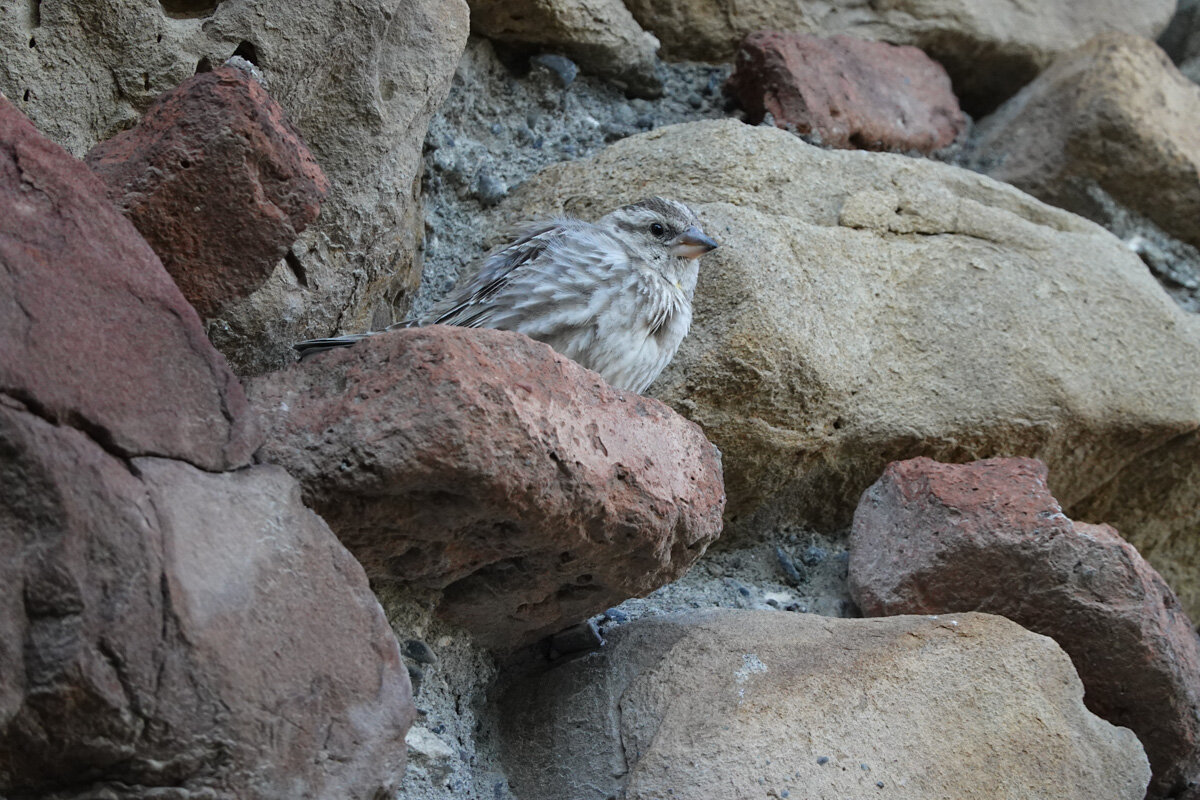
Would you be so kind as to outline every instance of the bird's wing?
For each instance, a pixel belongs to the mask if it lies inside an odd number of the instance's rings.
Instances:
[[[592,320],[603,297],[597,297],[595,287],[629,263],[629,255],[624,246],[610,235],[586,223],[574,220],[561,220],[526,230],[511,244],[490,254],[475,277],[419,319],[419,325],[444,324],[517,330],[535,337],[548,337],[564,327],[580,327]]]

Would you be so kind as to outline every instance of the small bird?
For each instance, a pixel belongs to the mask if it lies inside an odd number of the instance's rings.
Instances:
[[[392,324],[386,330],[438,324],[517,331],[543,343],[600,375],[614,387],[642,393],[670,362],[690,327],[699,258],[719,246],[701,230],[697,216],[683,203],[659,197],[652,197],[615,210],[593,223],[565,217],[524,228],[513,242],[488,254],[476,275],[422,316]],[[354,344],[372,333],[302,341],[293,346],[303,358],[315,352]]]

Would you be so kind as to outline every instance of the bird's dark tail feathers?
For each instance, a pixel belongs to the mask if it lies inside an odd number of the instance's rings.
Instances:
[[[307,340],[295,343],[292,348],[297,351],[301,361],[315,354],[333,349],[350,346],[365,338],[371,334],[352,334],[337,337],[323,338]]]

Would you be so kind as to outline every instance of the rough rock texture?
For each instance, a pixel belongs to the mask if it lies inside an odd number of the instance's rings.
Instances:
[[[606,649],[517,683],[500,700],[506,762],[515,794],[525,800],[630,798],[844,798],[848,797],[929,798],[1142,798],[1150,773],[1136,736],[1092,716],[1082,704],[1083,689],[1068,659],[1051,640],[1031,633],[1002,618],[975,614],[941,617],[840,620],[776,612],[711,611],[641,620],[615,630]]]
[[[464,0],[264,0],[255,3],[121,0],[70,0],[59,3],[23,3],[0,15],[0,89],[52,139],[78,155],[136,122],[154,98],[202,69],[220,65],[235,52],[257,65],[267,80],[267,89],[285,110],[329,178],[332,189],[318,219],[292,248],[291,265],[281,262],[263,289],[208,322],[209,334],[240,374],[261,372],[287,362],[290,342],[338,330],[360,330],[391,321],[393,300],[404,308],[419,279],[423,220],[418,201],[421,148],[429,118],[444,98],[468,32],[468,11]]]
[[[851,540],[850,583],[855,600],[866,615],[927,614],[974,611],[1001,615],[1055,640],[1070,655],[1083,682],[1089,709],[1111,722],[1132,729],[1144,745],[1154,773],[1150,797],[1191,797],[1200,791],[1200,639],[1162,578],[1111,527],[1070,521],[1046,487],[1047,468],[1033,459],[994,459],[963,465],[941,464],[924,458],[894,463],[865,494],[856,512]]]
[[[838,148],[930,152],[951,145],[964,130],[967,124],[944,68],[915,47],[900,47],[843,35],[825,38],[802,34],[763,31],[749,35],[742,43],[735,57],[735,70],[726,87],[748,113],[748,121],[757,124],[770,112],[777,127],[793,130],[820,144]]]
[[[978,127],[976,158],[980,168],[991,176],[1013,184],[1046,201],[1098,220],[1105,219],[1093,188],[1099,187],[1116,201],[1153,221],[1167,232],[1194,246],[1200,246],[1200,89],[1184,77],[1153,42],[1134,36],[1114,34],[1099,37],[1061,58]]]
[[[1137,257],[1103,229],[980,175],[928,161],[885,154],[817,149],[778,129],[721,121],[676,126],[620,141],[590,160],[552,166],[524,184],[505,205],[513,218],[568,212],[590,218],[645,195],[660,194],[690,202],[721,248],[707,257],[698,282],[693,330],[652,391],[701,426],[722,452],[728,496],[726,539],[805,522],[826,530],[849,524],[859,497],[890,461],[924,455],[951,462],[1011,454],[1038,456],[1050,466],[1054,491],[1069,511],[1133,469],[1183,498],[1200,494],[1194,471],[1163,469],[1167,443],[1200,425],[1200,320],[1183,312],[1165,295]],[[1191,577],[1176,587],[1189,611],[1200,611],[1194,526],[1136,494],[1111,499],[1127,518],[1142,521],[1122,531],[1160,571]]]
[[[162,260],[164,266],[202,317],[215,316],[228,302],[246,297],[263,284],[298,236],[316,217],[330,184],[277,103],[250,74],[234,67],[221,67],[186,80],[179,87],[159,97],[138,126],[98,145],[89,152],[86,162],[108,187],[108,196],[132,222]]]
[[[186,460],[204,469],[229,469],[247,464],[258,439],[240,384],[207,340],[199,319],[135,228],[105,200],[105,188],[85,166],[39,134],[11,103],[0,97],[0,395],[12,396],[45,419],[82,429],[107,448],[123,455],[156,455]]]
[[[724,497],[719,455],[698,428],[656,401],[610,388],[598,375],[516,333],[435,326],[380,335],[253,381],[249,392],[268,432],[259,458],[285,466],[303,484],[305,496],[374,577],[444,590],[440,613],[474,632],[487,646],[507,650],[578,621],[634,595],[644,594],[680,575],[720,533]]]
[[[1122,31],[1153,38],[1168,25],[1176,0],[1145,0],[1134,5],[1113,0],[1083,3],[1072,0],[1049,0],[1037,3],[1015,3],[1010,0],[908,0],[832,2],[823,0],[624,0],[640,24],[661,39],[663,57],[711,60],[730,58],[743,37],[756,30],[784,30],[825,35],[847,33],[868,39],[915,45],[946,66],[964,106],[973,112],[993,107],[1029,81],[1058,54],[1079,45],[1100,32]]]
[[[348,797],[370,800],[393,788],[404,767],[404,735],[414,714],[397,646],[360,567],[318,518],[301,505],[296,482],[276,467],[255,467],[234,473],[209,474],[177,461],[148,458],[119,461],[74,428],[58,427],[0,400],[0,478],[7,489],[0,500],[0,687],[0,794],[7,797],[52,796],[57,798],[178,796],[220,798]]]
[[[577,61],[584,70],[612,79],[634,95],[642,97],[658,97],[663,91],[662,81],[655,71],[658,40],[639,26],[621,0],[469,0],[472,30],[493,40],[514,44],[533,45],[559,51]]]

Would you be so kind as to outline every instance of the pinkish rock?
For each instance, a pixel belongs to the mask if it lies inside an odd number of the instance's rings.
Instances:
[[[0,395],[9,395],[45,419],[83,429],[107,448],[123,455],[155,455],[185,460],[210,471],[247,465],[256,443],[253,424],[240,384],[206,337],[198,317],[138,232],[105,198],[104,186],[83,164],[43,137],[8,101],[0,97]]]
[[[920,458],[890,464],[880,479],[863,496],[853,519],[849,576],[852,594],[866,615],[929,614],[976,611],[1002,615],[1056,640],[1072,659],[1086,688],[1086,704],[1095,714],[1138,733],[1154,770],[1149,797],[1195,797],[1200,790],[1200,642],[1171,589],[1111,527],[1074,522],[1065,517],[1046,485],[1047,469],[1040,461],[1021,458],[993,459],[955,466]]]
[[[257,466],[229,473],[208,473],[178,461],[156,458],[118,459],[76,429],[51,424],[0,399],[0,479],[5,487],[0,512],[0,797],[109,798],[352,798],[366,800],[390,795],[404,769],[406,731],[415,714],[398,646],[360,568],[320,519],[302,506],[296,482],[275,466]]]
[[[507,650],[560,629],[625,599],[647,593],[681,575],[721,532],[724,495],[719,454],[696,426],[657,401],[612,388],[597,375],[518,333],[435,326],[383,334],[252,381],[248,390],[268,432],[259,458],[284,466],[302,482],[306,501],[325,519],[372,576],[443,591],[440,613],[474,632],[486,646]]]
[[[237,68],[223,67],[194,76],[158,98],[137,126],[95,146],[87,155],[87,163],[108,186],[108,195],[140,231],[193,306],[204,317],[213,316],[229,302],[246,297],[263,284],[301,232],[318,217],[320,202],[330,187],[327,179],[281,108],[251,76]]]
[[[757,125],[770,112],[777,126],[815,137],[824,145],[845,149],[933,152],[954,142],[967,125],[944,68],[915,47],[899,46],[842,35],[825,38],[806,34],[760,31],[745,37],[735,58],[735,70],[726,87],[748,113],[748,121]]]

